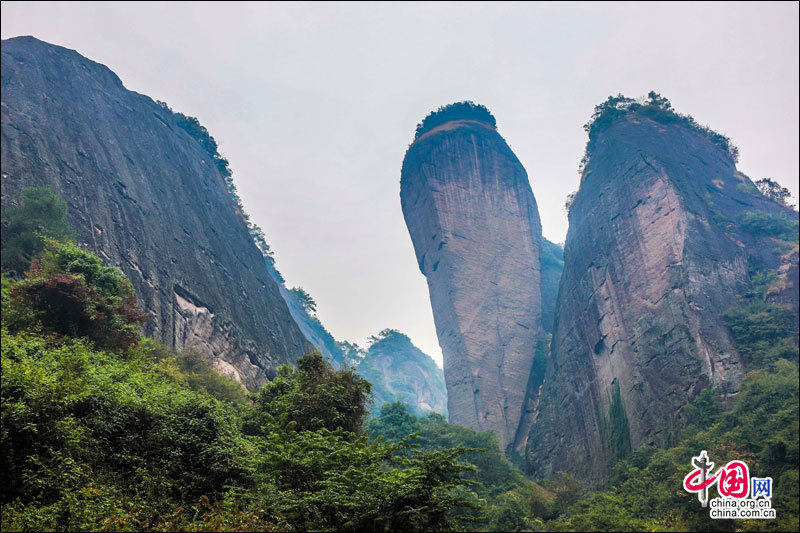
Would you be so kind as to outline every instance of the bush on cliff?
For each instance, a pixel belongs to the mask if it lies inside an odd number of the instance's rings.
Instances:
[[[614,96],[609,96],[607,100],[596,106],[590,120],[583,126],[589,137],[578,171],[581,175],[592,156],[599,136],[616,122],[629,115],[634,114],[650,119],[663,124],[679,124],[705,137],[729,155],[734,162],[738,161],[739,153],[738,149],[727,136],[714,131],[708,127],[698,124],[691,115],[683,115],[674,110],[669,100],[654,91],[650,91],[646,97],[638,100],[626,97],[621,94]]]
[[[485,123],[494,128],[496,127],[496,121],[494,117],[485,106],[468,101],[463,101],[440,107],[439,109],[428,114],[416,128],[414,140],[441,125],[454,120],[474,120]]]

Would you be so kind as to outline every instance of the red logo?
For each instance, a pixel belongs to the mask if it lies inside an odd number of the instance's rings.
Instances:
[[[743,461],[731,461],[712,475],[709,475],[713,468],[714,464],[708,461],[707,453],[703,451],[698,457],[693,458],[692,465],[697,467],[684,478],[684,489],[691,493],[698,493],[701,502],[705,505],[708,500],[707,493],[708,488],[716,484],[720,496],[742,499],[747,497],[749,493],[750,483],[749,469]]]

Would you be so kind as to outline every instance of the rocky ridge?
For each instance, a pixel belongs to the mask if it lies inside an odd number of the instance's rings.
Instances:
[[[580,189],[572,205],[549,364],[532,421],[526,456],[528,472],[540,478],[558,471],[571,472],[595,484],[605,479],[609,462],[640,445],[665,445],[686,422],[684,408],[701,390],[712,386],[723,399],[735,396],[745,369],[722,317],[750,287],[750,269],[756,265],[775,272],[783,260],[787,278],[792,278],[792,262],[762,238],[742,229],[737,222],[751,211],[796,218],[791,210],[761,195],[750,180],[736,170],[734,155],[711,136],[679,122],[661,122],[632,111],[596,135],[590,160],[584,169]]]
[[[233,375],[251,389],[260,385],[282,364],[291,363],[311,348],[296,325],[270,276],[220,173],[206,150],[177,124],[170,113],[148,97],[126,89],[113,71],[73,51],[24,36],[2,42],[2,206],[14,201],[25,186],[49,186],[68,202],[68,220],[77,232],[78,241],[108,262],[121,268],[134,285],[141,307],[151,315],[144,332],[178,350],[192,344],[210,356],[219,370]]]
[[[528,435],[517,435],[536,349],[543,340],[540,254],[541,228],[537,206],[524,168],[496,130],[494,120],[485,108],[468,103],[450,105],[432,114],[417,128],[417,137],[406,153],[401,174],[401,205],[421,270],[427,279],[438,337],[443,353],[450,422],[482,430],[494,430],[502,447],[514,447]]]

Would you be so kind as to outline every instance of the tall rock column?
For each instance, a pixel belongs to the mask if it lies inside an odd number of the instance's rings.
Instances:
[[[449,105],[430,115],[418,128],[417,137],[406,153],[402,168],[401,189],[402,209],[414,246],[420,269],[427,279],[438,337],[443,353],[450,422],[482,430],[493,430],[503,448],[514,446],[520,421],[537,344],[543,338],[541,322],[540,263],[541,226],[536,203],[525,170],[494,126],[494,119],[485,108],[468,103]]]
[[[725,313],[749,287],[748,266],[756,260],[774,270],[781,259],[768,239],[757,238],[740,229],[737,224],[749,211],[791,217],[790,210],[759,194],[751,181],[734,167],[735,152],[722,137],[655,103],[613,110],[605,129],[592,129],[590,136],[591,155],[570,213],[549,366],[527,448],[527,470],[538,478],[560,471],[570,472],[595,485],[606,477],[608,465],[640,445],[667,445],[687,421],[685,407],[705,388],[712,387],[724,399],[737,391],[745,369],[723,320]]]

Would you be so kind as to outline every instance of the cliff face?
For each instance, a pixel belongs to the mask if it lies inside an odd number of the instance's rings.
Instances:
[[[563,247],[544,238],[541,239],[541,289],[542,311],[542,324],[543,328],[546,333],[552,333],[555,310],[559,284],[564,265],[564,251]]]
[[[724,396],[736,393],[744,368],[722,319],[724,314],[749,287],[748,269],[754,262],[776,270],[781,262],[780,254],[763,239],[747,233],[736,225],[745,212],[753,210],[788,215],[788,209],[760,195],[747,177],[737,171],[729,154],[684,125],[658,123],[634,113],[614,123],[599,136],[569,215],[570,224],[564,252],[564,269],[559,291],[549,366],[527,447],[527,469],[536,477],[567,470],[595,483],[605,478],[608,459],[643,444],[663,445],[686,422],[683,409],[702,389],[711,386]],[[791,265],[786,265],[787,277],[792,276]]]
[[[525,170],[492,124],[480,120],[460,119],[456,116],[418,137],[406,153],[402,168],[401,191],[402,209],[414,246],[420,269],[427,279],[438,337],[443,351],[450,422],[482,430],[494,430],[503,447],[514,446],[536,348],[542,337],[542,307],[540,287],[540,256],[541,226],[536,204]]]
[[[374,399],[373,410],[378,410],[383,403],[399,401],[405,404],[416,414],[422,416],[434,412],[447,416],[447,394],[442,370],[438,368],[432,358],[417,348],[406,335],[394,330],[386,330],[381,338],[373,343],[358,367],[358,373],[373,384],[372,391]]]
[[[176,124],[171,114],[145,96],[126,90],[117,76],[107,68],[76,53],[26,36],[2,42],[2,205],[15,200],[23,187],[48,186],[68,201],[68,220],[77,232],[77,241],[118,267],[133,281],[141,307],[151,315],[144,332],[178,349],[192,343],[208,354],[220,370],[233,373],[250,389],[262,384],[279,364],[291,363],[311,349],[291,316],[224,184],[224,180],[206,151]]]

